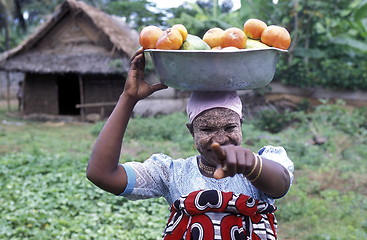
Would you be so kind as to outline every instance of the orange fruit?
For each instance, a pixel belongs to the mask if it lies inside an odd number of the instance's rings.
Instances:
[[[150,25],[145,27],[144,27],[141,31],[139,35],[139,42],[141,46],[145,49],[155,49],[158,38],[163,34],[163,30],[156,26]]]
[[[204,41],[212,48],[214,48],[220,46],[221,42],[221,35],[224,31],[223,29],[215,27],[208,30],[203,36],[203,41]]]
[[[188,33],[188,32],[185,26],[181,24],[176,24],[172,26],[171,29],[175,29],[179,31],[181,34],[184,42],[186,40]]]
[[[267,24],[261,20],[252,18],[250,19],[248,19],[244,24],[243,30],[247,37],[251,38],[252,39],[260,39],[261,37],[262,32],[267,28]]]
[[[262,42],[270,46],[286,50],[287,49],[288,49],[291,43],[291,38],[289,33],[285,28],[278,26],[274,25],[270,25],[262,32],[261,37],[261,42]]]
[[[247,37],[243,31],[243,30],[240,29],[235,27],[233,27],[226,29],[221,35],[221,45],[219,45],[223,48],[233,46],[231,47],[236,47],[240,49],[241,49],[245,48],[247,40]]]
[[[176,29],[168,28],[167,30],[163,31],[163,33],[158,40],[156,46],[157,49],[172,50],[178,50],[181,46],[183,43],[183,39],[181,33]]]

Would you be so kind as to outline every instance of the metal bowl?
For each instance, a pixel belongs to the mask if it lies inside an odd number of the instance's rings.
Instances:
[[[168,86],[178,89],[196,91],[229,91],[262,88],[269,84],[273,79],[276,69],[279,54],[288,51],[275,48],[266,48],[264,49],[243,49],[235,51],[207,50],[166,50],[150,49],[144,50],[150,54],[156,71],[162,83]]]

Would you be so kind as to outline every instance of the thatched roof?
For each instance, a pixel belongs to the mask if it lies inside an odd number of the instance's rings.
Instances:
[[[72,72],[85,73],[114,73],[123,71],[127,71],[129,59],[139,46],[138,37],[138,32],[130,28],[121,18],[109,15],[83,2],[74,0],[67,0],[58,6],[55,11],[46,22],[39,27],[34,33],[18,46],[0,55],[0,69],[11,71],[17,71],[41,73],[68,73]],[[85,51],[69,51],[63,47],[59,46],[59,50],[53,50],[47,46],[50,35],[54,34],[54,28],[67,19],[75,19],[86,22],[90,25],[94,32],[88,33],[92,38],[92,47],[86,47]],[[41,41],[46,42],[47,50],[43,49],[38,46]],[[115,60],[120,60],[118,67],[110,65]],[[95,46],[97,50],[89,51],[89,50]],[[60,39],[54,38],[60,41]]]

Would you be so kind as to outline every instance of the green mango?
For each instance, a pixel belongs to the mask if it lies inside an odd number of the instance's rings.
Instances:
[[[258,40],[249,39],[248,37],[245,49],[251,49],[258,48],[256,49],[266,48],[270,48],[269,46],[263,43]]]
[[[199,37],[194,35],[188,34],[186,39],[183,43],[180,49],[181,50],[209,50],[211,49],[209,45]]]

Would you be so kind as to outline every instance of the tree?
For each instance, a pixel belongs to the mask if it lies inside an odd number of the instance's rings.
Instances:
[[[21,0],[0,0],[0,32],[4,32],[4,39],[0,39],[1,42],[3,42],[3,46],[2,48],[0,44],[0,51],[3,51],[9,49],[11,45],[10,43],[11,39],[10,37],[10,33],[12,26],[11,24],[13,20],[16,20],[19,24],[20,28],[24,33],[27,29],[26,25],[21,9]]]
[[[130,0],[126,1],[111,1],[104,10],[107,12],[116,15],[124,17],[131,27],[137,29],[139,32],[144,26],[148,25],[165,26],[166,24],[164,18],[166,13],[162,12],[158,12],[155,8],[155,4],[146,0],[136,1],[138,0]]]
[[[313,86],[334,87],[344,89],[353,89],[360,88],[367,89],[367,75],[364,69],[367,69],[367,57],[366,59],[367,47],[366,43],[367,37],[367,18],[367,2],[359,0],[342,0],[336,1],[331,4],[324,1],[312,0],[304,1],[298,0],[294,0],[291,5],[280,1],[279,6],[280,11],[274,11],[273,19],[282,19],[283,23],[292,34],[292,44],[287,58],[279,74],[281,76],[284,83],[300,86]]]
[[[174,17],[168,20],[168,23],[171,25],[178,23],[184,24],[191,34],[196,35],[202,37],[208,29],[215,27],[219,27],[223,29],[228,28],[232,26],[236,26],[240,27],[237,21],[237,14],[231,11],[233,5],[232,0],[224,1],[220,7],[217,0],[210,0],[208,1],[198,1],[195,3],[186,3],[182,5],[176,9],[170,9],[169,11]]]

